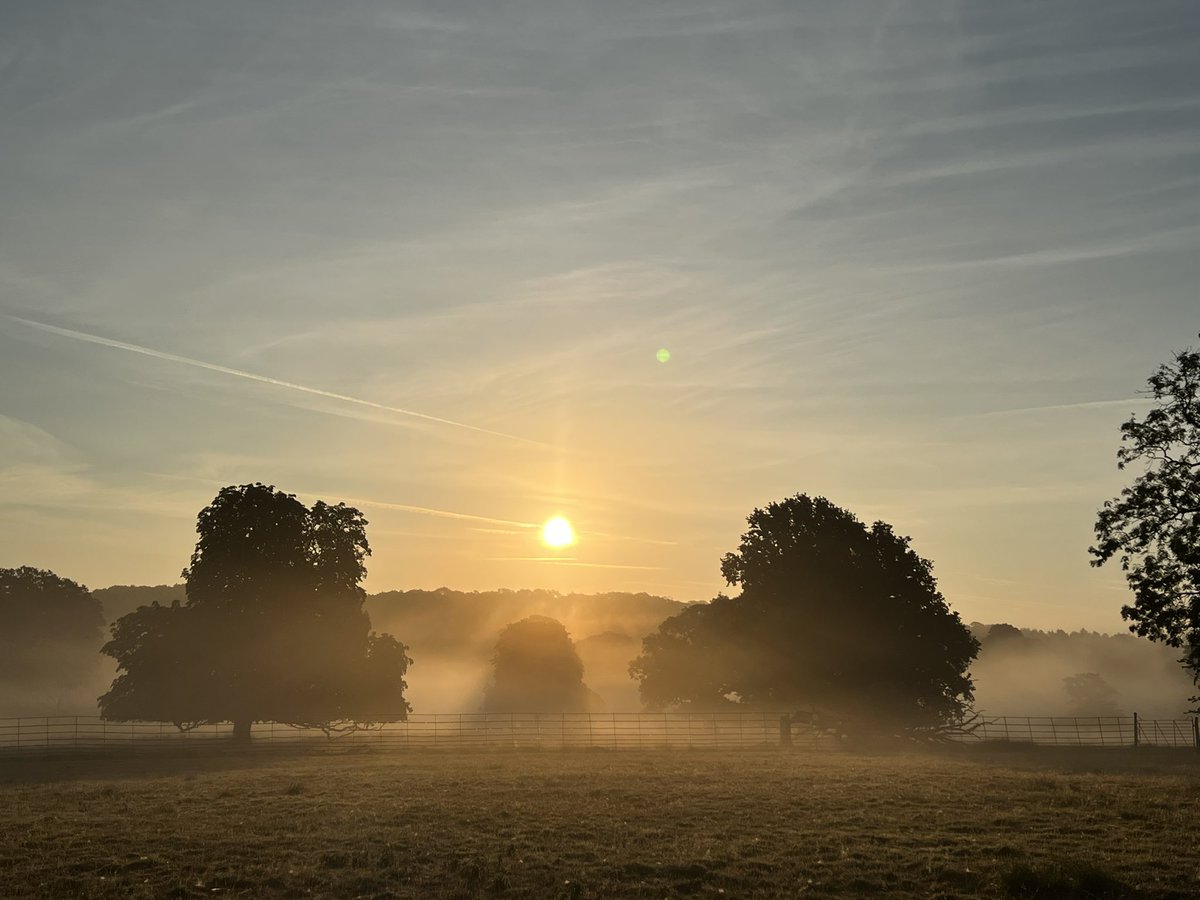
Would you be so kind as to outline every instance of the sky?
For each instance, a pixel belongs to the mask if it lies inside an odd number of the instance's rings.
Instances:
[[[642,0],[493,2],[0,1],[0,566],[35,565],[90,585],[176,583],[195,543],[195,517],[223,485],[265,481],[302,498],[358,505],[371,522],[368,588],[635,590],[700,601],[726,588],[718,570],[754,508],[799,492],[823,495],[867,521],[887,520],[933,563],[943,594],[965,620],[1117,631],[1128,594],[1118,570],[1088,567],[1095,511],[1133,476],[1115,469],[1120,423],[1145,410],[1145,379],[1200,332],[1200,9],[1193,1],[1053,0],[1037,3]],[[538,525],[556,513],[574,522],[579,543],[555,552],[538,543]]]

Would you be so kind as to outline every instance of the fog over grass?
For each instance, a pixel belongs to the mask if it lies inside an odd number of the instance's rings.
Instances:
[[[436,591],[408,591],[369,595],[366,605],[375,629],[392,633],[409,645],[414,664],[408,674],[408,697],[417,713],[477,712],[481,709],[497,638],[506,625],[535,614],[555,618],[566,627],[583,662],[585,683],[602,698],[608,712],[634,712],[642,709],[636,683],[629,676],[628,665],[641,651],[641,640],[684,606],[670,599],[644,594],[561,595],[550,591],[522,590],[467,592],[444,589]],[[1032,716],[1077,714],[1062,680],[1080,673],[1098,673],[1116,692],[1117,710],[1125,716],[1135,712],[1154,719],[1184,716],[1195,687],[1178,662],[1178,651],[1128,634],[1105,635],[1091,632],[1043,632],[1027,629],[1018,637],[989,639],[990,625],[972,622],[971,628],[982,641],[982,650],[970,670],[976,685],[975,708],[989,715]],[[109,687],[115,673],[112,661],[100,655],[97,644],[94,659],[78,647],[45,649],[47,654],[70,654],[61,670],[77,673],[68,681],[47,678],[37,684],[0,688],[0,715],[96,715],[95,699]],[[139,605],[185,599],[182,585],[153,587],[119,586],[95,591],[110,622]]]
[[[1135,712],[1146,718],[1180,718],[1193,706],[1188,699],[1197,693],[1197,687],[1179,662],[1181,651],[1129,634],[1106,635],[1088,632],[1053,632],[1025,631],[1022,636],[989,641],[986,636],[989,626],[975,626],[983,641],[982,651],[970,669],[976,684],[976,708],[992,715],[1130,715]],[[1065,688],[1064,679],[1082,673],[1095,673],[1116,691],[1113,708],[1077,708]]]

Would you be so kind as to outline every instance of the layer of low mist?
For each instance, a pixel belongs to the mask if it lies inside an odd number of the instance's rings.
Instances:
[[[99,651],[107,635],[101,601],[84,586],[46,571],[30,567],[0,569],[0,716],[94,714],[97,694],[92,688],[112,681],[115,668]]]
[[[1085,631],[1071,632],[1018,629],[1006,624],[991,626],[973,622],[970,626],[982,643],[981,651],[971,668],[976,688],[976,708],[990,715],[1050,716],[1129,714],[1136,712],[1147,718],[1174,718],[1184,715],[1190,707],[1188,698],[1198,692],[1187,672],[1179,664],[1180,651],[1130,634],[1108,635]],[[1091,674],[1114,692],[1104,698],[1072,695],[1065,679]]]
[[[16,678],[6,675],[0,679],[0,717],[43,716],[94,716],[98,714],[97,698],[110,687],[117,673],[115,661],[99,653],[102,641],[86,642],[40,642],[36,649],[40,664],[36,671],[28,671],[24,677]],[[0,641],[0,654],[8,653],[9,648]]]
[[[561,594],[550,590],[502,590],[486,592],[464,592],[443,588],[433,591],[393,591],[370,596],[366,604],[374,629],[391,633],[408,645],[414,664],[409,673],[409,698],[415,712],[463,712],[480,710],[492,675],[492,662],[498,638],[507,625],[532,616],[545,616],[563,623],[583,663],[587,686],[599,696],[607,710],[617,712],[640,710],[637,687],[628,674],[629,662],[640,652],[642,638],[652,632],[665,619],[680,612],[686,604],[646,593]]]
[[[643,638],[685,607],[683,603],[644,593],[563,594],[547,590],[503,590],[470,593],[444,588],[433,591],[393,591],[369,596],[366,605],[374,630],[391,633],[408,645],[414,664],[408,674],[408,697],[416,713],[479,712],[492,677],[497,640],[506,626],[532,616],[545,616],[563,623],[584,666],[584,679],[606,712],[629,712],[641,709],[637,685],[629,676],[628,665],[640,653]],[[971,669],[976,688],[976,708],[988,715],[1050,716],[1120,714],[1136,712],[1148,718],[1173,718],[1185,714],[1196,688],[1178,661],[1179,651],[1127,634],[1107,635],[1090,632],[1050,632],[974,623],[970,626],[983,645]],[[36,648],[37,663],[22,678],[6,677],[0,685],[0,716],[59,715],[96,715],[96,698],[110,687],[115,671],[113,661],[99,653],[102,640],[45,643]],[[186,599],[182,585],[116,586],[91,592],[102,604],[107,624],[138,607],[154,602],[165,605]]]

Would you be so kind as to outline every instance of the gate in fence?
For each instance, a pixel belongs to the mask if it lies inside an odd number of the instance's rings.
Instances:
[[[1167,720],[1145,719],[1135,714],[1131,716],[1093,717],[1024,717],[1008,716],[983,719],[971,734],[971,740],[1021,742],[1041,745],[1135,747],[1140,746],[1189,747],[1200,749],[1200,719],[1175,719]]]

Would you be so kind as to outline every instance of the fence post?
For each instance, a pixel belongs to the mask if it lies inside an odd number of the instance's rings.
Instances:
[[[1139,747],[1140,742],[1139,729],[1139,716],[1137,712],[1133,712],[1133,746],[1135,749]]]
[[[1194,717],[1192,721],[1193,739],[1193,744],[1196,751],[1200,753],[1200,717]]]
[[[789,747],[792,745],[792,731],[791,733],[792,717],[788,714],[780,715],[779,722],[779,728],[780,746]]]

